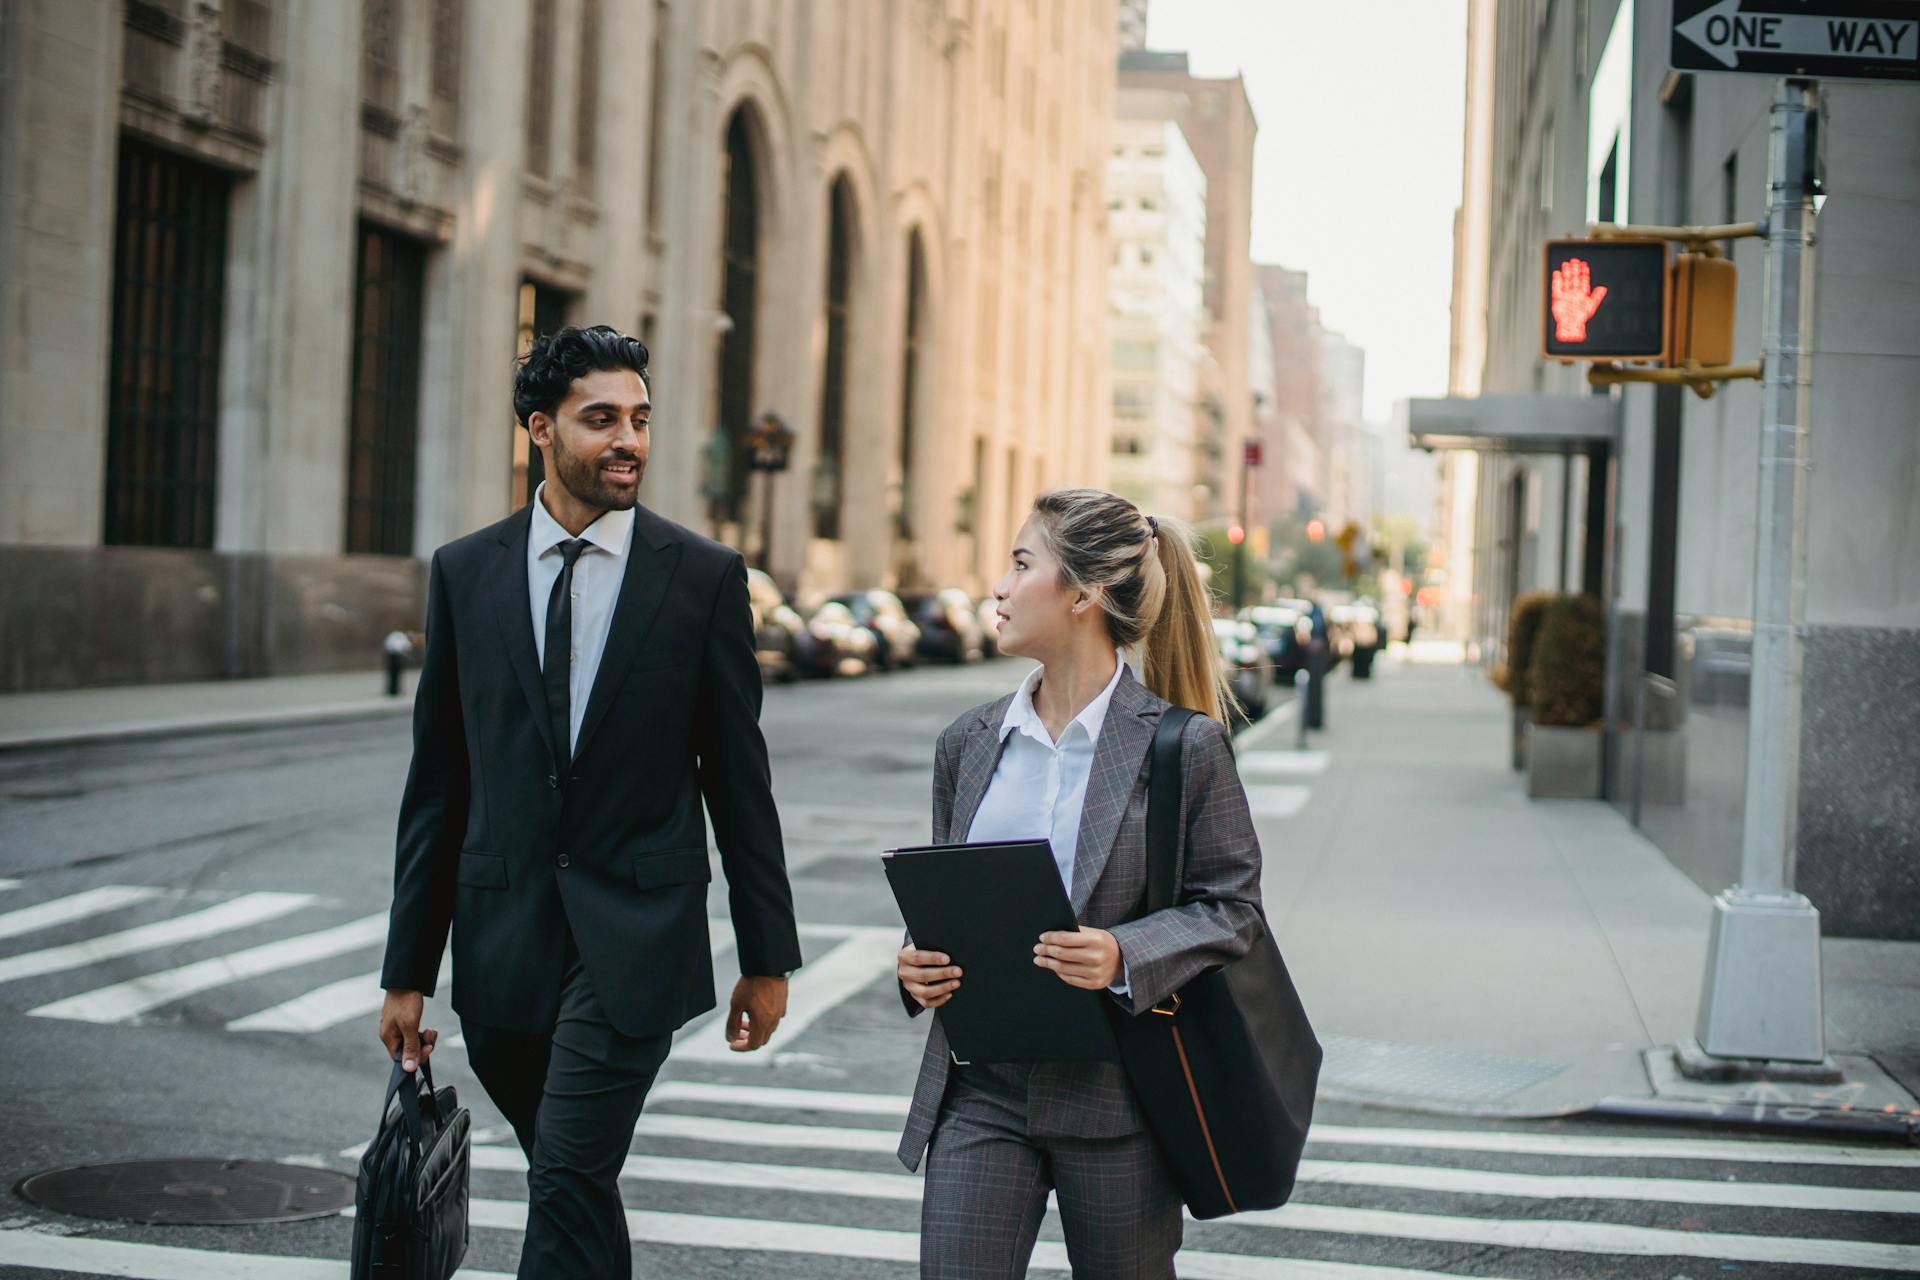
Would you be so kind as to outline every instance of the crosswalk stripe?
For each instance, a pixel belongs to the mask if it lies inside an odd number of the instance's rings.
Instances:
[[[1308,1146],[1348,1145],[1540,1155],[1901,1168],[1920,1168],[1920,1150],[1779,1142],[1609,1137],[1486,1131],[1356,1127],[1328,1124],[1311,1128]],[[680,1115],[642,1118],[677,1122],[672,1136],[721,1143],[764,1143],[777,1146],[876,1151],[870,1130],[780,1124]],[[765,1107],[811,1107],[823,1110],[854,1110],[873,1115],[905,1115],[907,1100],[904,1095],[856,1094],[857,1108],[837,1105],[846,1095],[801,1089],[756,1088],[749,1091],[718,1084],[695,1090],[692,1082],[675,1082],[655,1097]]]
[[[628,1231],[635,1242],[695,1248],[714,1248],[911,1263],[919,1260],[919,1237],[917,1233],[802,1222],[627,1210]],[[1301,1259],[1183,1250],[1179,1256],[1179,1273],[1190,1280],[1444,1280],[1440,1272]],[[470,1224],[485,1229],[524,1230],[526,1215],[525,1202],[474,1198],[470,1203]],[[1035,1245],[1032,1268],[1045,1271],[1070,1271],[1065,1245],[1043,1240]]]
[[[281,940],[172,969],[148,974],[28,1010],[34,1016],[102,1023],[122,1022],[162,1005],[214,988],[366,947],[386,939],[389,915],[382,911],[333,928]]]
[[[70,944],[0,958],[0,983],[58,972],[165,946],[194,940],[256,924],[288,914],[314,901],[312,894],[263,892],[244,895],[206,909]]]
[[[894,968],[899,936],[894,930],[869,930],[846,938],[824,956],[805,965],[790,983],[787,1012],[776,1029],[774,1044],[792,1044],[813,1022]],[[728,1009],[724,1006],[683,1031],[687,1043],[675,1051],[681,1061],[724,1061],[766,1066],[776,1060],[771,1053],[741,1054],[729,1048],[720,1030]]]
[[[1255,782],[1244,786],[1251,814],[1257,818],[1286,818],[1297,814],[1306,804],[1312,795],[1309,787]]]
[[[878,1152],[892,1152],[898,1147],[899,1135],[891,1130],[847,1128],[734,1120],[710,1117],[642,1113],[636,1131],[639,1136],[681,1139],[733,1145],[755,1145],[778,1148]]]
[[[804,1089],[673,1080],[659,1082],[649,1093],[649,1101],[708,1102],[770,1108],[807,1110],[812,1109],[878,1116],[903,1117],[909,1113],[909,1096]]]
[[[236,1032],[265,1031],[296,1033],[309,1033],[325,1030],[355,1018],[379,1012],[386,994],[380,984],[381,972],[376,970],[322,986],[285,1002],[229,1022],[225,1029]],[[444,991],[449,981],[450,964],[444,957],[435,986],[436,991]]]
[[[35,1268],[69,1273],[133,1278],[137,1280],[256,1280],[265,1275],[279,1280],[341,1280],[345,1264],[339,1259],[215,1251],[74,1236],[60,1236],[33,1231],[0,1229],[0,1266]],[[453,1280],[513,1280],[508,1273],[461,1269]]]
[[[0,892],[13,890],[21,887],[22,882],[18,879],[0,878]]]
[[[1237,758],[1237,769],[1243,778],[1252,775],[1285,776],[1317,775],[1326,772],[1330,761],[1328,753],[1323,750],[1300,751],[1280,750],[1259,750],[1244,753]]]
[[[166,890],[149,886],[103,886],[0,914],[0,940],[103,913],[161,896]]]
[[[1334,1163],[1307,1159],[1300,1166],[1299,1179],[1302,1184],[1341,1185],[1541,1199],[1579,1199],[1897,1214],[1920,1214],[1920,1192],[1762,1183],[1728,1183],[1703,1180],[1515,1174],[1490,1171],[1376,1163]],[[621,1176],[633,1179],[755,1189],[808,1191],[886,1199],[920,1199],[920,1178],[894,1174],[798,1166],[634,1155],[628,1158]],[[474,1146],[475,1168],[525,1172],[526,1159],[518,1147]],[[1261,1224],[1287,1226],[1287,1220]]]
[[[1234,1223],[1343,1235],[1358,1235],[1547,1251],[1638,1256],[1691,1257],[1719,1261],[1840,1266],[1920,1273],[1920,1246],[1842,1239],[1814,1239],[1681,1230],[1599,1222],[1490,1219],[1295,1203],[1281,1209],[1254,1211],[1235,1216]]]

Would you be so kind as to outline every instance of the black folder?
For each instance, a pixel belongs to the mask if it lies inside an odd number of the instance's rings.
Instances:
[[[963,1063],[1118,1060],[1117,1047],[1100,1002],[1110,996],[1068,985],[1054,972],[1034,964],[1033,948],[1042,932],[1078,928],[1047,840],[898,848],[883,855],[883,866],[915,947],[947,954],[964,973],[951,999],[936,1010],[956,1061]]]

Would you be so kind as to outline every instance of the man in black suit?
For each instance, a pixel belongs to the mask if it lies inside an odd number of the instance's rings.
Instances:
[[[703,796],[727,880],[741,969],[725,1028],[732,1049],[762,1047],[786,1010],[786,976],[801,963],[765,744],[758,725],[761,693],[742,556],[639,507],[651,418],[646,346],[605,326],[564,329],[535,343],[515,377],[515,410],[544,459],[547,479],[524,510],[438,550],[430,574],[425,653],[415,700],[413,758],[401,805],[379,1037],[409,1070],[431,1053],[438,1033],[420,1026],[451,925],[455,997],[471,1065],[528,1154],[529,1211],[520,1277],[628,1277],[631,1254],[617,1182],[644,1099],[679,1027],[715,1005],[706,902],[710,878]]]

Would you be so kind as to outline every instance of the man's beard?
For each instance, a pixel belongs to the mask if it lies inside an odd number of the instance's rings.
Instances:
[[[615,489],[605,484],[597,461],[591,461],[568,452],[557,428],[553,434],[553,464],[559,483],[577,500],[589,506],[603,510],[624,510],[633,508],[637,503],[638,490],[644,479],[645,461],[637,455],[618,451],[603,456],[610,461],[632,462],[635,468],[635,484],[631,490]]]

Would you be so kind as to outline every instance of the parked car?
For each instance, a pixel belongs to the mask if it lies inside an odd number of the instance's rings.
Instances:
[[[870,630],[856,621],[851,611],[843,604],[829,600],[816,608],[806,622],[796,653],[802,674],[819,677],[863,675],[878,664],[878,644]]]
[[[951,588],[940,591],[915,593],[902,596],[901,601],[913,621],[920,629],[918,652],[920,656],[956,664],[981,660],[985,653],[984,642],[974,604],[965,592]]]
[[[749,598],[755,641],[756,654],[763,680],[772,680],[784,683],[797,679],[800,673],[799,652],[806,626],[799,613],[790,606],[776,583],[762,570],[748,569]]]
[[[1254,626],[1257,640],[1273,669],[1274,681],[1289,684],[1297,672],[1306,668],[1308,634],[1302,623],[1312,609],[1309,601],[1283,598],[1266,605],[1254,606],[1243,611],[1240,617]]]
[[[1261,718],[1267,711],[1273,685],[1273,670],[1252,623],[1230,618],[1214,618],[1213,628],[1217,646],[1227,670],[1236,706],[1229,708],[1230,728],[1238,729]]]
[[[873,589],[834,596],[831,600],[846,607],[858,623],[868,629],[877,641],[876,652],[877,666],[882,670],[904,669],[915,665],[921,630],[909,616],[899,598],[889,591]]]
[[[1000,656],[998,641],[999,618],[997,601],[990,593],[979,602],[976,613],[981,632],[983,649],[986,657],[993,658]]]

